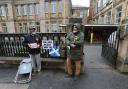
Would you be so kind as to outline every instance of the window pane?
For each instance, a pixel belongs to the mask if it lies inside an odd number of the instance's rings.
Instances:
[[[106,22],[107,24],[111,24],[111,12],[108,12],[106,18]]]
[[[48,2],[45,2],[45,12],[48,12]]]
[[[56,21],[52,21],[52,32],[57,32],[56,23]]]
[[[17,7],[17,16],[21,16],[21,6],[19,4]]]
[[[62,21],[59,21],[59,26],[62,25]],[[59,27],[60,32],[62,32],[62,27]]]
[[[106,4],[107,0],[103,0],[103,5]]]
[[[121,15],[121,11],[122,7],[120,7],[116,9],[116,13],[115,18],[116,19],[115,23],[119,24],[120,22]]]
[[[45,25],[46,32],[49,32],[49,22],[47,21],[46,20]]]
[[[80,13],[80,17],[83,17],[84,15],[84,11],[81,10]]]
[[[0,16],[2,16],[2,10],[0,6]]]
[[[127,5],[126,17],[126,23],[128,23],[128,7]]]
[[[6,16],[6,13],[5,6],[1,6],[1,16]]]
[[[29,15],[32,15],[32,5],[29,5]]]
[[[23,8],[23,14],[26,15],[27,15],[27,5],[24,5]]]
[[[59,1],[59,8],[58,6],[59,10],[57,11],[62,12],[62,1]]]
[[[35,27],[37,32],[40,32],[40,22],[35,22]]]
[[[7,27],[6,23],[1,23],[3,33],[4,32],[9,32],[7,31]]]
[[[38,15],[40,12],[40,8],[39,4],[36,4],[35,7],[35,13]]]
[[[56,13],[56,3],[57,2],[53,1],[51,3],[51,11],[52,13]]]

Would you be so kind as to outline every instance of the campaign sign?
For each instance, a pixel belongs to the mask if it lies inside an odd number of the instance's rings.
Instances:
[[[53,40],[42,40],[42,48],[45,49],[52,49],[53,47]]]

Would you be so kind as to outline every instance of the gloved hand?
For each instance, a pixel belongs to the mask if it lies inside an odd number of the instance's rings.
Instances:
[[[77,46],[74,44],[69,45],[73,48]]]

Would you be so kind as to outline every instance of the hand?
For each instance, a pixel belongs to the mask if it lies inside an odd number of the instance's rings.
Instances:
[[[27,44],[29,45],[27,46],[31,48],[31,44]]]
[[[77,46],[73,44],[69,45],[73,48]]]
[[[36,48],[39,48],[40,46],[41,45],[37,44]]]

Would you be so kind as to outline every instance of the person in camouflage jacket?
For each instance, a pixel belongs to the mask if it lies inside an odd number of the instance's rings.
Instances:
[[[70,77],[74,76],[74,78],[78,78],[80,73],[81,67],[81,61],[83,53],[83,48],[84,36],[82,32],[79,31],[81,30],[79,30],[77,25],[75,23],[72,27],[72,31],[68,33],[66,38],[67,50],[67,62],[68,76]],[[74,74],[72,68],[72,63],[75,62],[76,69]]]

